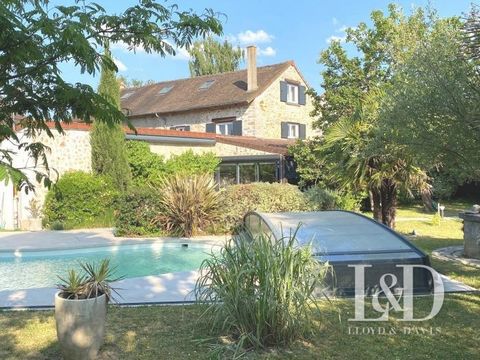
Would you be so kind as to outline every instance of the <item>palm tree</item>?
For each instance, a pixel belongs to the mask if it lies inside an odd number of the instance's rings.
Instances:
[[[414,189],[424,192],[429,190],[428,177],[425,172],[414,164],[412,160],[403,155],[400,148],[389,147],[382,139],[381,134],[378,134],[374,122],[363,116],[349,116],[341,119],[329,127],[325,133],[324,154],[327,160],[329,174],[332,180],[338,183],[340,187],[360,191],[367,190],[370,195],[374,218],[391,228],[395,228],[395,222],[398,194],[401,189],[409,193]]]

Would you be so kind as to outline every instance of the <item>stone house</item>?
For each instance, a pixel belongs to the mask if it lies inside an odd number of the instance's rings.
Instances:
[[[293,160],[287,155],[287,147],[296,141],[314,135],[310,114],[313,108],[312,100],[307,94],[308,85],[293,61],[260,67],[256,67],[256,48],[250,45],[247,49],[247,69],[238,71],[163,82],[136,88],[127,88],[122,90],[121,99],[122,108],[136,128],[175,130],[189,133],[190,142],[194,142],[192,136],[202,138],[201,134],[213,134],[216,142],[215,152],[223,161],[217,173],[217,180],[221,183],[241,183],[255,181],[290,181],[295,177]],[[152,150],[167,156],[189,147],[195,151],[205,151],[209,148],[163,141],[152,144]]]
[[[215,176],[218,184],[245,183],[259,181],[271,182],[280,181],[295,181],[294,163],[287,150],[297,139],[303,139],[315,134],[311,124],[312,101],[306,93],[308,86],[300,72],[292,61],[256,68],[255,47],[249,47],[247,53],[247,69],[222,74],[170,81],[129,89],[123,89],[121,95],[122,107],[138,132],[125,128],[126,140],[140,140],[148,142],[152,151],[165,157],[191,150],[196,153],[213,152],[221,158],[222,162]],[[53,124],[48,124],[54,136],[50,137],[42,133],[33,140],[43,142],[50,150],[47,157],[53,180],[72,170],[91,171],[90,125],[78,122],[63,125],[64,133],[58,133]],[[40,184],[34,193],[17,192],[11,182],[0,182],[0,228],[11,229],[22,228],[22,221],[30,217],[28,206],[33,197],[43,204],[47,190]],[[0,147],[16,152],[12,165],[25,169],[37,167],[23,150],[19,150],[10,142],[4,141]],[[16,133],[22,142],[29,140],[20,128]]]

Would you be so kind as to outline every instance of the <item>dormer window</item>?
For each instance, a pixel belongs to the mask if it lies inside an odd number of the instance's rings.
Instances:
[[[208,80],[204,82],[199,88],[200,90],[204,90],[207,89],[211,87],[215,81],[216,80]]]
[[[299,89],[298,85],[287,83],[287,102],[290,103],[294,104],[298,104],[298,97]]]
[[[166,86],[161,89],[161,90],[157,93],[161,95],[166,94],[172,90],[173,86],[173,85],[169,86]]]

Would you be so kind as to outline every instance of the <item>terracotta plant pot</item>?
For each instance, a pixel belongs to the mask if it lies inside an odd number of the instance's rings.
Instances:
[[[107,306],[106,296],[102,295],[96,298],[81,300],[73,300],[62,298],[59,291],[55,296],[55,315],[57,335],[65,360],[76,360],[95,359],[104,341]]]

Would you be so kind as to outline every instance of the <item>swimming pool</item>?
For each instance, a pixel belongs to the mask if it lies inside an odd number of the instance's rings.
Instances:
[[[117,267],[116,275],[128,278],[162,274],[174,272],[197,270],[204,259],[208,257],[212,250],[211,246],[196,244],[188,244],[188,248],[178,243],[173,244],[167,243],[154,243],[148,244],[123,245],[82,249],[51,251],[27,251],[19,253],[0,253],[0,290],[11,290],[46,287],[52,287],[59,282],[58,275],[64,277],[69,269],[80,269],[80,262],[96,262],[109,257],[111,265]]]

